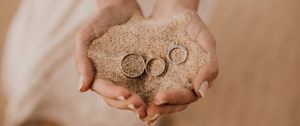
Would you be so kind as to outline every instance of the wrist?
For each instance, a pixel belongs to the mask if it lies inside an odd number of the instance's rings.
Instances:
[[[164,6],[164,8],[172,9],[181,8],[188,9],[192,10],[197,11],[199,3],[200,0],[158,0],[157,3],[158,5],[163,6]]]

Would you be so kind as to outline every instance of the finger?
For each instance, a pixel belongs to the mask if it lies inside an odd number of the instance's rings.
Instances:
[[[197,95],[202,98],[203,98],[207,90],[212,84],[213,80],[217,77],[218,73],[218,62],[216,52],[216,44],[215,40],[209,32],[208,30],[202,30],[197,37],[196,41],[200,43],[200,44],[207,53],[209,58],[208,59],[208,63],[203,66],[199,71],[194,82],[194,90]]]
[[[198,98],[194,93],[192,90],[186,89],[177,89],[173,90],[163,91],[157,93],[154,99],[154,103],[157,105],[167,104],[170,105],[177,105],[188,104],[193,102],[197,100]]]
[[[203,98],[204,97],[207,90],[212,84],[213,81],[216,77],[218,73],[218,66],[216,62],[217,61],[210,61],[202,67],[199,71],[194,81],[194,92],[201,98]]]
[[[173,113],[181,111],[187,108],[188,105],[158,105],[160,106],[153,104],[149,105],[149,106],[147,110],[147,116],[146,120],[148,123],[152,123],[159,119],[160,117],[164,115]]]
[[[147,113],[148,117],[152,117],[156,115],[161,115],[159,116],[169,114],[181,111],[185,109],[188,105],[189,104],[179,105],[159,105],[151,104],[148,106]]]
[[[135,94],[131,95],[128,99],[124,100],[117,100],[104,97],[104,98],[108,105],[110,105],[112,107],[119,108],[117,109],[122,109],[122,110],[124,109],[134,111],[137,115],[138,118],[143,119],[146,117],[146,105],[143,101],[138,95]]]
[[[146,110],[147,106],[144,102],[142,98],[136,94],[133,94],[128,100],[129,103],[132,103],[133,106],[129,106],[127,107],[132,109],[132,108],[136,109],[134,110],[137,115],[138,118],[140,119],[144,119],[146,116]]]
[[[75,52],[74,54],[76,65],[77,70],[79,74],[79,89],[82,93],[83,92],[87,91],[90,87],[94,78],[93,67],[91,61],[87,58],[86,53],[88,43],[94,38],[95,34],[93,30],[91,25],[88,24],[81,29],[77,36],[75,47]]]
[[[203,98],[205,94],[207,89],[212,85],[212,82],[216,77],[218,73],[218,64],[216,52],[216,42],[214,38],[211,34],[206,26],[198,15],[194,15],[189,25],[187,25],[186,30],[186,31],[188,35],[191,39],[199,43],[204,50],[208,55],[208,63],[203,66],[199,71],[194,81],[194,90],[197,95],[202,98]]]
[[[94,73],[92,63],[88,57],[86,52],[88,48],[88,45],[96,38],[100,37],[106,31],[107,31],[110,26],[111,25],[105,24],[105,20],[100,20],[99,17],[105,17],[104,13],[99,11],[85,26],[80,29],[76,39],[77,40],[75,46],[75,58],[77,70],[79,74],[79,89],[82,93],[90,89],[92,82],[94,78]]]
[[[95,79],[94,83],[93,83],[91,88],[94,92],[98,93],[98,94],[111,99],[122,100],[128,99],[131,94],[129,90],[124,87],[120,86],[118,86],[114,84],[110,81],[102,79]]]

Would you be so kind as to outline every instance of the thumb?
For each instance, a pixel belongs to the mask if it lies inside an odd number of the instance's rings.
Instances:
[[[82,92],[84,92],[90,89],[90,87],[94,78],[94,74],[93,67],[91,62],[87,56],[86,51],[91,40],[93,40],[95,36],[95,33],[91,25],[89,24],[85,26],[79,31],[79,32],[76,39],[75,49],[74,58],[75,56],[76,67],[79,74],[79,90]]]
[[[218,65],[217,58],[211,58],[211,60],[201,68],[196,76],[194,83],[194,91],[199,97],[203,98],[208,88],[212,86],[212,84],[213,80],[217,77],[218,73]]]

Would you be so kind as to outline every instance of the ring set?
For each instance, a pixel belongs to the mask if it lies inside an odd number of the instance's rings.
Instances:
[[[160,75],[164,72],[166,68],[166,64],[164,60],[160,57],[154,57],[145,62],[144,58],[141,56],[137,54],[129,53],[123,57],[120,64],[122,73],[126,76],[131,78],[135,78],[140,76],[142,75],[144,71],[150,76],[152,76],[156,77]],[[187,49],[182,46],[181,46],[176,43],[174,43],[172,47],[167,50],[167,60],[172,64],[176,65],[184,63],[186,61],[188,54],[188,53]]]

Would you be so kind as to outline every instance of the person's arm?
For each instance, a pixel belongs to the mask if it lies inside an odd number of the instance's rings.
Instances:
[[[205,94],[207,89],[212,86],[212,82],[216,77],[218,73],[218,63],[216,53],[216,43],[214,38],[200,17],[197,13],[199,0],[158,0],[153,12],[150,18],[154,18],[157,20],[163,19],[175,16],[179,13],[183,12],[187,12],[192,13],[191,20],[185,29],[189,37],[194,41],[198,42],[201,46],[209,55],[209,61],[200,69],[193,82],[193,90],[180,90],[164,91],[158,92],[154,99],[154,104],[150,104],[147,109],[147,121],[150,123],[158,119],[160,116],[176,112],[183,110],[191,103],[195,101],[200,98],[203,98]]]
[[[117,86],[110,81],[102,79],[94,78],[95,73],[94,73],[91,61],[89,59],[86,54],[87,48],[90,42],[96,38],[100,37],[112,26],[126,23],[133,15],[142,15],[140,8],[135,0],[98,0],[99,9],[95,16],[88,22],[81,29],[78,34],[77,39],[75,46],[75,56],[76,66],[79,76],[79,88],[80,92],[85,92],[90,89],[100,95],[102,95],[106,102],[111,106],[120,109],[128,109],[133,111],[137,113],[141,119],[146,116],[145,110],[146,106],[142,99],[138,95],[131,92],[127,89],[121,86]]]

